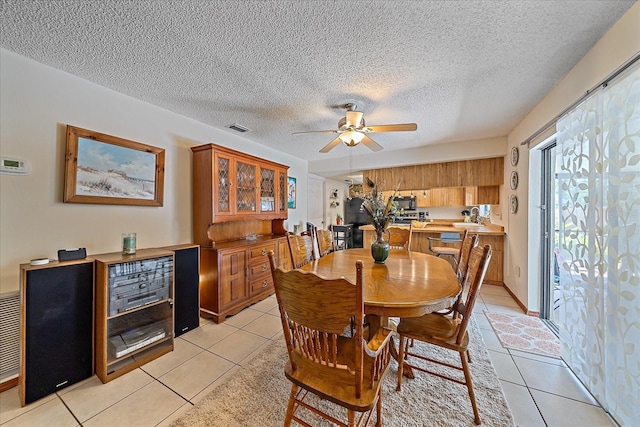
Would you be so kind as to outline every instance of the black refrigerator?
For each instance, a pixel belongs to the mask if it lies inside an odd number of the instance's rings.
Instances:
[[[345,224],[353,224],[353,247],[358,248],[363,248],[363,233],[359,228],[359,227],[368,223],[366,213],[360,208],[364,200],[361,198],[351,198],[346,200],[345,209]]]

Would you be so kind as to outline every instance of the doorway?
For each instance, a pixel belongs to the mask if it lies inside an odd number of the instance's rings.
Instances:
[[[314,224],[318,228],[326,228],[325,219],[325,215],[326,207],[324,202],[325,198],[324,196],[325,192],[325,180],[319,177],[308,175],[307,184],[307,190],[308,194],[307,199],[307,222]]]

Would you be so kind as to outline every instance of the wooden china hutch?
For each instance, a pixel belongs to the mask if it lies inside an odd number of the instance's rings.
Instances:
[[[290,261],[284,224],[288,216],[287,199],[287,178],[288,166],[276,163],[213,144],[191,147],[193,154],[193,242],[201,246],[200,315],[219,323],[250,305],[271,295],[274,291],[267,254],[272,249],[277,255],[281,264],[288,268]]]

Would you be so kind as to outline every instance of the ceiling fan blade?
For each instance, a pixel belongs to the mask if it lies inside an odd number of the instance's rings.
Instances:
[[[340,143],[343,141],[338,137],[333,140],[321,149],[318,151],[321,153],[327,153]]]
[[[383,147],[373,140],[366,135],[364,135],[364,137],[361,142],[363,144],[370,149],[375,152],[379,151],[383,149]]]
[[[367,126],[361,131],[366,132],[384,132],[407,131],[417,131],[417,123],[405,123],[403,124],[397,124],[379,125]]]
[[[295,132],[291,133],[294,135],[299,134],[320,133],[324,133],[322,134],[331,133],[338,133],[338,131],[336,130],[320,130],[318,131],[309,131]]]

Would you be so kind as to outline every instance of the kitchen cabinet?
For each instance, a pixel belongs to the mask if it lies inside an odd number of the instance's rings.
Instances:
[[[464,197],[465,201],[464,205],[468,206],[472,205],[485,204],[499,204],[499,197],[500,195],[499,186],[479,186],[475,187],[464,187]]]
[[[451,187],[453,188],[432,188],[428,190],[415,191],[417,199],[417,206],[421,208],[448,206],[465,206],[464,193],[464,188]]]
[[[104,384],[151,361],[173,350],[174,346],[173,276],[174,252],[160,249],[140,249],[135,255],[124,255],[117,253],[95,255],[96,287],[96,374]]]
[[[412,195],[416,197],[418,208],[438,207],[447,206],[468,206],[482,204],[499,204],[499,197],[500,195],[499,186],[470,186],[466,187],[438,187],[425,190],[404,190],[398,191],[398,196],[408,196]]]
[[[481,159],[437,163],[368,170],[363,170],[363,179],[365,183],[368,178],[378,185],[380,190],[388,191],[393,189],[406,190],[417,190],[438,188],[488,186],[499,186],[504,184],[504,157]]]
[[[194,243],[207,247],[212,243],[206,234],[210,224],[222,222],[235,221],[287,219],[288,211],[286,200],[287,194],[287,176],[288,166],[282,165],[213,144],[207,144],[191,148],[193,155],[193,223]]]
[[[503,285],[504,253],[504,236],[498,235],[479,235],[479,245],[482,246],[489,244],[492,248],[492,257],[486,272],[484,280],[484,283],[487,283],[497,285]]]
[[[211,318],[217,323],[223,322],[227,316],[235,314],[252,304],[269,296],[274,293],[274,289],[267,253],[272,250],[276,254],[277,260],[287,266],[290,262],[286,237],[282,236],[263,236],[254,241],[248,240],[227,241],[216,245],[201,248],[200,314],[203,318]]]

